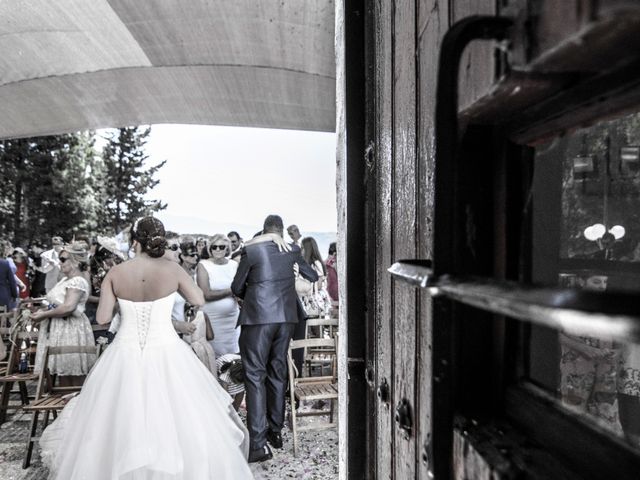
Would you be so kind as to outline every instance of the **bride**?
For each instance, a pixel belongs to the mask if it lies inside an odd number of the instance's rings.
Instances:
[[[136,258],[111,269],[102,285],[97,321],[102,324],[110,322],[117,302],[120,308],[121,324],[117,335],[88,376],[80,395],[70,401],[59,417],[44,431],[40,442],[43,460],[50,467],[50,478],[67,480],[76,479],[166,480],[249,479],[253,477],[246,461],[248,444],[246,430],[231,405],[232,400],[184,342],[179,339],[171,324],[171,314],[176,290],[191,304],[201,306],[204,302],[203,293],[179,264],[161,259],[167,246],[163,224],[152,216],[137,221],[131,232]]]

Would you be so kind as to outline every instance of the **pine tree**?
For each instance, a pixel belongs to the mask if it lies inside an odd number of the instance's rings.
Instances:
[[[54,235],[60,235],[68,239],[81,230],[91,231],[95,228],[102,206],[95,200],[94,185],[101,182],[99,178],[95,178],[90,165],[95,161],[92,132],[0,141],[0,180],[3,186],[3,191],[0,197],[0,235],[13,239],[17,243],[22,244],[37,240],[43,241]]]
[[[105,205],[106,215],[102,227],[106,227],[116,232],[119,231],[139,217],[149,215],[153,212],[163,210],[167,205],[158,200],[146,200],[144,196],[160,182],[153,178],[158,170],[165,164],[166,160],[157,165],[145,169],[145,164],[148,158],[144,148],[150,133],[150,127],[129,127],[118,129],[113,131],[103,151],[104,173],[104,193],[106,201]]]

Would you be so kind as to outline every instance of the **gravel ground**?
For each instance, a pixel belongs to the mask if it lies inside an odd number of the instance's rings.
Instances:
[[[293,435],[286,427],[283,431],[284,448],[280,450],[273,450],[274,458],[268,461],[250,465],[256,480],[296,479],[313,480],[332,480],[338,478],[338,437],[336,429],[321,431],[303,432],[299,434],[299,448],[298,457],[293,457]],[[21,466],[25,448],[25,443],[28,433],[30,415],[19,412],[11,416],[0,428],[0,480],[42,480],[47,478],[47,469],[41,464],[37,447],[32,458],[32,465],[24,471]],[[308,405],[302,410],[308,410]]]

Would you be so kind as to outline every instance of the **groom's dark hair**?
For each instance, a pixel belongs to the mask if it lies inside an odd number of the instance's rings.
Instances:
[[[277,215],[268,215],[264,221],[263,228],[263,233],[278,233],[282,235],[284,229],[283,222],[282,218]]]

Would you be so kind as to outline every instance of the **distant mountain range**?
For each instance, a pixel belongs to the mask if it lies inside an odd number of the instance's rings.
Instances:
[[[192,217],[180,216],[159,212],[154,215],[164,223],[166,229],[184,236],[188,235],[196,237],[201,236],[209,237],[217,233],[221,233],[226,234],[230,231],[236,231],[241,235],[243,239],[248,239],[252,238],[260,226],[251,226],[247,225],[212,221],[200,218]],[[301,232],[303,236],[312,236],[318,244],[323,260],[327,256],[329,244],[337,240],[337,232],[308,232],[303,230]],[[286,233],[285,231],[285,239],[290,240]]]

